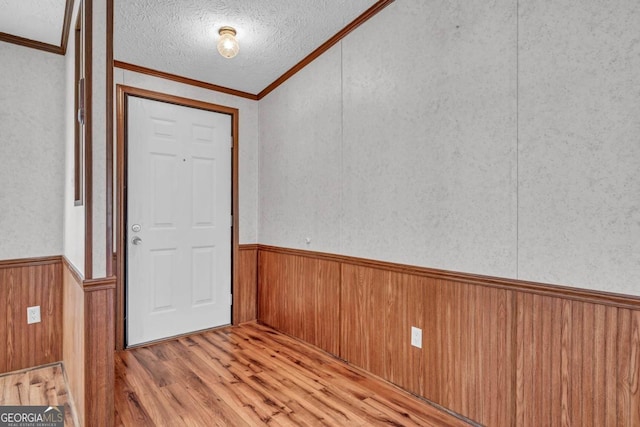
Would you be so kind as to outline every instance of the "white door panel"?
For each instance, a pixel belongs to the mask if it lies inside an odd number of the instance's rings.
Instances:
[[[231,119],[228,115],[134,97],[128,97],[127,230],[127,344],[132,345],[230,323],[231,257],[231,152],[230,147]],[[140,225],[140,232],[132,231],[133,224]],[[132,242],[136,237],[141,240],[137,245]]]

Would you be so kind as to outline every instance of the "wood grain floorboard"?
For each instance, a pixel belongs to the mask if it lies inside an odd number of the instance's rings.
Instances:
[[[464,422],[378,378],[343,362],[321,350],[256,323],[245,324],[217,330],[117,353],[115,359],[115,387],[116,425],[123,426],[376,426],[382,425],[405,426],[468,426]]]
[[[75,419],[62,367],[60,363],[21,371],[12,372],[0,375],[0,406],[64,406],[65,414],[65,426],[77,426]]]

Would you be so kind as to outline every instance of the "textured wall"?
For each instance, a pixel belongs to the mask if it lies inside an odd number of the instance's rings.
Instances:
[[[73,30],[76,26],[72,26],[71,33],[69,38],[66,56],[66,72],[65,113],[64,122],[66,131],[65,136],[65,168],[64,191],[64,240],[63,254],[83,275],[84,269],[84,230],[85,210],[84,206],[74,206],[74,158],[75,124],[76,111],[74,111],[75,81],[75,42]],[[79,4],[76,0],[72,23],[76,22]]]
[[[621,0],[611,3],[594,0],[577,3],[568,1],[554,2],[535,0],[522,3],[520,9],[519,32],[519,269],[521,277],[546,282],[565,282],[593,288],[606,288],[625,293],[640,294],[640,108],[640,9],[636,0]]]
[[[239,109],[240,124],[239,135],[239,208],[240,212],[239,225],[239,243],[255,243],[257,239],[257,228],[258,196],[257,192],[258,136],[258,103],[254,101],[175,82],[129,71],[116,69],[114,76],[115,83],[203,101]]]
[[[0,42],[0,135],[0,259],[9,259],[62,254],[64,158],[65,57],[16,45]]]
[[[93,232],[92,237],[93,241],[92,248],[92,278],[104,278],[106,274],[106,145],[106,25],[107,7],[106,0],[92,0],[93,13],[92,28],[93,33],[92,48],[92,115],[93,119],[92,126],[92,183],[93,187],[92,214]]]
[[[343,122],[344,201],[342,249],[347,254],[357,254],[369,258],[500,276],[512,276],[516,273],[515,182],[516,153],[513,139],[516,132],[515,93],[515,3],[509,0],[493,2],[431,2],[411,1],[394,4],[343,42]],[[389,38],[380,28],[394,28],[394,38]]]
[[[576,6],[569,2],[498,2],[397,1],[348,36],[333,49],[260,102],[260,243],[324,251],[452,270],[560,284],[640,295],[636,284],[640,278],[640,184],[638,177],[640,121],[640,12],[630,0],[617,2],[615,10],[595,0]],[[306,246],[303,238],[315,232],[323,234]],[[384,28],[393,28],[393,37],[387,37]]]
[[[289,80],[285,86],[260,102],[261,133],[260,138],[260,205],[265,215],[260,216],[260,241],[275,245],[309,249],[327,252],[339,252],[341,208],[341,125],[342,109],[340,99],[341,84],[340,57],[340,45],[331,49]],[[311,239],[311,244],[306,243],[307,236]]]

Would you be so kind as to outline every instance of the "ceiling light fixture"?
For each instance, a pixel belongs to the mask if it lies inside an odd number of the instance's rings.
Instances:
[[[219,33],[220,37],[217,44],[217,48],[219,52],[223,57],[228,58],[232,58],[236,56],[239,50],[239,45],[235,37],[236,35],[236,30],[231,27],[226,26],[219,29]]]

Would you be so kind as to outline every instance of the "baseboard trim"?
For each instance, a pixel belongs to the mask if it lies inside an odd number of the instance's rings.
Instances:
[[[550,284],[457,272],[382,261],[336,254],[257,244],[258,251],[268,252],[305,257],[385,270],[390,271],[458,282],[467,284],[497,288],[545,296],[554,297],[589,303],[636,310],[640,309],[640,297],[628,295]]]

